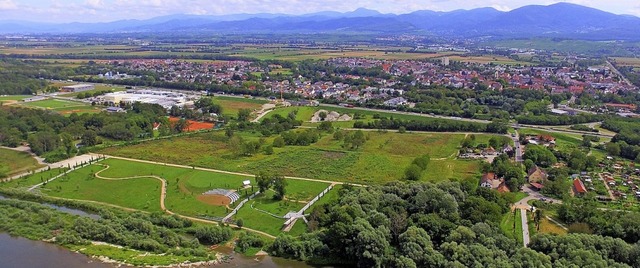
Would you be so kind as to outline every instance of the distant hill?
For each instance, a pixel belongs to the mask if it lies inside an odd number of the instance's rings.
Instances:
[[[484,8],[443,12],[424,10],[401,15],[383,14],[377,11],[363,8],[344,13],[329,11],[302,15],[270,14],[241,14],[217,16],[177,15],[164,16],[146,20],[125,20],[106,23],[73,23],[57,24],[37,23],[22,21],[0,21],[0,33],[107,33],[130,32],[182,32],[205,31],[221,33],[347,33],[356,32],[380,34],[428,34],[445,35],[453,37],[472,37],[485,36],[509,38],[518,37],[557,37],[602,40],[613,39],[640,40],[640,18],[628,15],[618,15],[579,5],[562,3],[547,6],[535,5],[525,6],[505,13],[492,8]]]

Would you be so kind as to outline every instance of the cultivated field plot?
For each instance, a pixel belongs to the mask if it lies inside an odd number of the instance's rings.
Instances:
[[[31,155],[25,152],[21,152],[2,148],[0,148],[0,179],[22,173],[37,169],[44,166],[39,164]]]
[[[611,58],[617,63],[617,65],[623,66],[627,66],[640,67],[640,58],[624,57],[615,57]]]
[[[342,142],[333,139],[332,134],[325,134],[317,143],[310,146],[287,146],[283,148],[274,148],[274,155],[258,153],[250,157],[236,157],[227,142],[227,138],[220,132],[206,133],[176,138],[152,141],[125,147],[116,147],[104,149],[100,153],[111,155],[173,163],[255,174],[261,171],[265,171],[283,175],[356,183],[384,183],[402,178],[405,168],[418,156],[429,154],[432,159],[431,167],[424,174],[424,180],[468,179],[477,177],[479,161],[456,160],[458,148],[466,134],[444,134],[400,133],[371,131],[366,133],[368,139],[363,148],[356,150],[349,150],[342,148]],[[236,133],[246,140],[259,140],[259,134]],[[271,144],[275,135],[265,139],[265,144]]]

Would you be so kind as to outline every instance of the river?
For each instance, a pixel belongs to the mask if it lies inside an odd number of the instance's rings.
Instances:
[[[5,233],[0,233],[0,267],[7,268],[36,267],[59,268],[95,268],[118,267],[111,264],[103,263],[78,253],[73,252],[57,245],[41,241],[34,241],[18,237],[13,237]],[[302,262],[267,256],[251,257],[247,257],[234,253],[232,249],[227,247],[220,247],[217,251],[223,254],[231,256],[231,260],[227,263],[210,266],[211,267],[245,267],[268,268],[280,267],[291,268],[303,268],[312,267]],[[66,213],[98,219],[99,215],[92,214],[79,210],[45,203],[44,205]],[[0,195],[0,200],[9,198]]]

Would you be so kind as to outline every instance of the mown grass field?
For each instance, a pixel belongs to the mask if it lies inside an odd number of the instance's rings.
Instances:
[[[223,109],[222,114],[232,116],[237,116],[239,110],[243,109],[256,110],[260,110],[264,103],[269,103],[265,100],[246,98],[240,98],[217,95],[213,99],[214,103],[221,105]]]
[[[363,147],[357,150],[343,149],[341,141],[334,140],[331,134],[326,134],[316,143],[310,146],[287,146],[283,148],[274,148],[274,155],[259,153],[249,157],[235,157],[222,132],[205,133],[177,138],[158,140],[125,147],[114,147],[101,150],[104,154],[171,163],[256,174],[261,171],[284,175],[356,183],[384,183],[402,178],[405,168],[418,156],[428,154],[432,157],[431,165],[424,174],[424,180],[466,179],[475,178],[478,174],[479,162],[455,159],[458,148],[465,134],[439,134],[377,132],[365,132],[368,140]],[[236,133],[246,140],[257,140],[261,137],[256,134]],[[265,139],[265,144],[271,144],[274,136]]]
[[[81,168],[51,182],[40,188],[41,192],[50,196],[80,200],[88,200],[151,212],[161,211],[160,204],[160,195],[161,185],[160,181],[149,176],[159,176],[167,181],[165,204],[170,211],[183,215],[207,218],[221,218],[228,214],[239,202],[227,206],[208,204],[197,199],[199,195],[211,189],[222,189],[237,190],[242,200],[254,192],[253,188],[240,189],[244,180],[249,180],[255,185],[255,178],[194,169],[131,161],[111,158],[89,166]],[[270,190],[247,203],[236,218],[243,218],[245,226],[277,235],[285,220],[274,217],[251,208],[251,202],[258,208],[283,217],[288,211],[297,211],[305,205],[306,201],[312,199],[327,187],[328,183],[297,180],[289,179],[284,201],[273,200],[274,191]],[[0,187],[20,188],[40,183],[40,177],[46,178],[59,174],[58,169],[34,175],[23,180],[0,184]],[[97,172],[101,176],[116,180],[106,180],[92,176]],[[298,231],[307,229],[302,225]],[[140,178],[128,178],[136,176]]]
[[[27,95],[4,95],[0,96],[0,103],[14,103],[27,98],[31,97],[33,96]]]
[[[39,164],[31,155],[25,152],[21,152],[8,149],[0,148],[0,178],[5,176],[7,177],[37,169],[44,166]]]
[[[30,102],[20,103],[21,106],[33,108],[50,110],[55,111],[64,115],[69,115],[73,113],[97,113],[101,110],[86,103],[81,102],[64,100],[56,99],[45,99],[47,100],[36,101]]]
[[[97,164],[93,164],[88,166],[78,169],[62,177],[48,183],[39,190],[43,193],[52,196],[80,200],[88,200],[106,203],[124,207],[153,212],[160,211],[160,194],[161,184],[158,180],[151,178],[143,178],[127,180],[105,180],[93,177],[93,174],[105,168]]]
[[[27,189],[27,188],[48,180],[64,172],[67,168],[56,168],[49,170],[36,173],[20,178],[5,182],[0,183],[0,188],[18,188]]]

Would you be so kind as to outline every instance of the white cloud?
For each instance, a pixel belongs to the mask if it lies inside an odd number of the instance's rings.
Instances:
[[[11,0],[0,0],[0,10],[13,10],[18,8],[16,4],[16,3]]]

